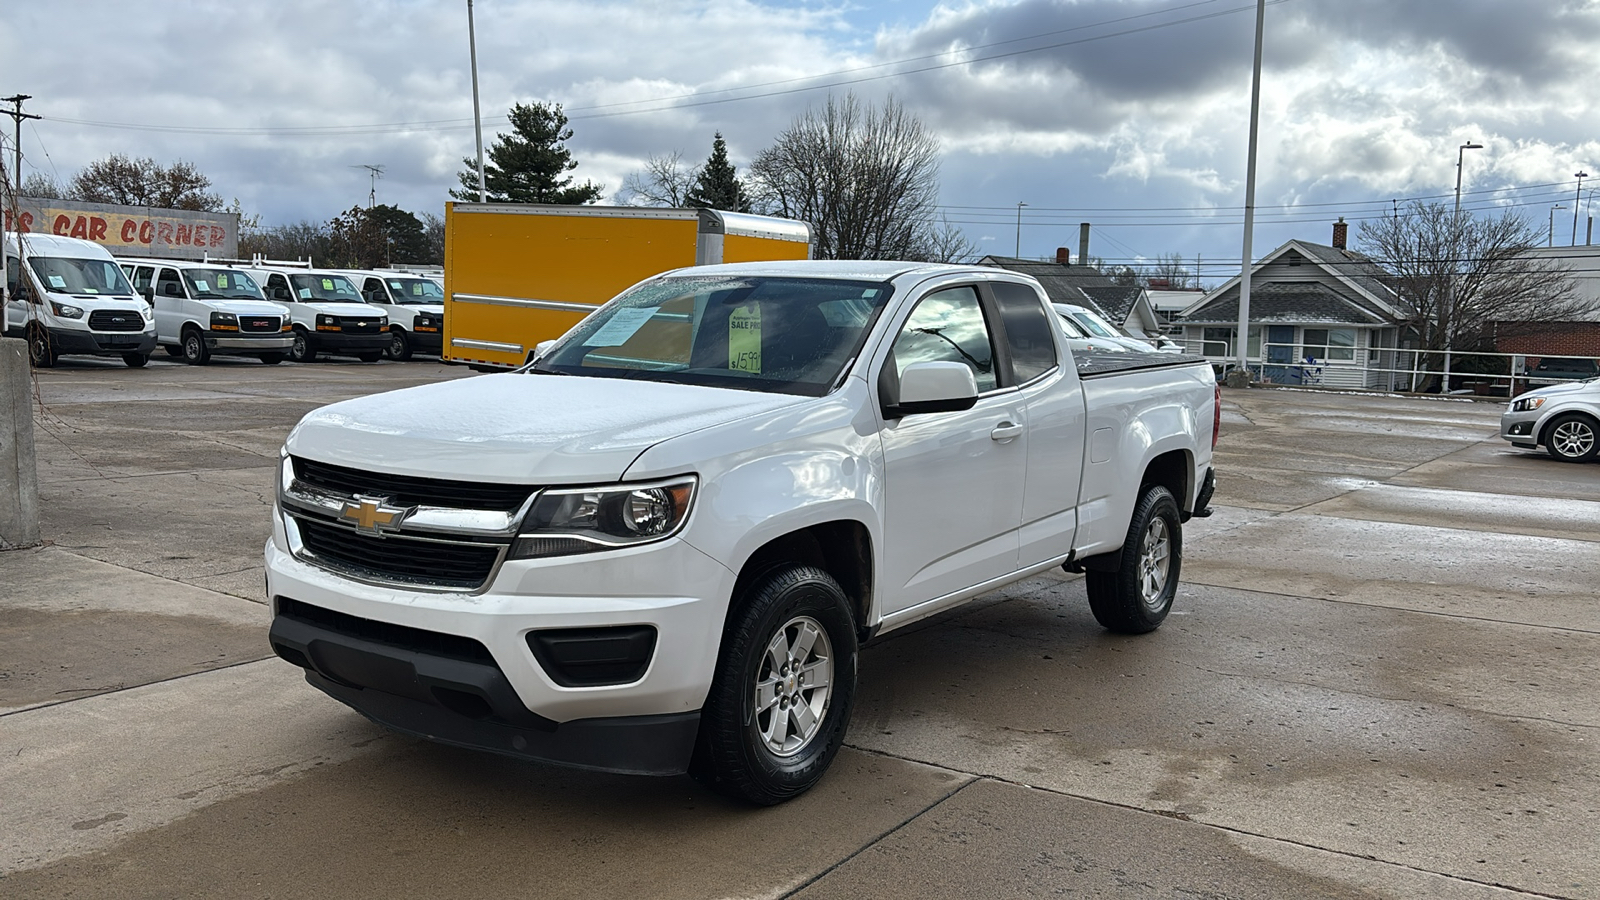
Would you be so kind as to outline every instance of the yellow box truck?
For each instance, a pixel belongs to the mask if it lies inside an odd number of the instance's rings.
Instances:
[[[450,202],[446,204],[444,360],[477,366],[512,367],[525,363],[538,343],[559,337],[596,308],[635,283],[662,272],[695,265],[809,258],[812,249],[809,225],[794,220],[713,210]]]

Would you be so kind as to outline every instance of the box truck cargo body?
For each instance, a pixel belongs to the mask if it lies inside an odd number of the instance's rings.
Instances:
[[[670,270],[717,263],[809,259],[811,250],[809,225],[794,220],[713,210],[549,205],[454,203],[446,203],[444,359],[476,366],[509,367],[523,365],[540,342],[557,338],[602,304],[639,281]]]

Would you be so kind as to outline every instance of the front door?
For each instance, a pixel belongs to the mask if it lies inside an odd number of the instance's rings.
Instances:
[[[992,335],[977,289],[970,286],[940,290],[921,299],[901,328],[879,384],[880,396],[897,388],[899,372],[912,362],[957,361],[971,367],[981,396],[970,410],[905,416],[885,423],[882,436],[885,459],[885,502],[881,585],[885,592],[881,609],[887,615],[1012,572],[1017,567],[1024,475],[1026,467],[1025,402],[1016,390],[1002,390]]]

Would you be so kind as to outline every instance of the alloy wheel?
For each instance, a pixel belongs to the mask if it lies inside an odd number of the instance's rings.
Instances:
[[[778,757],[791,757],[801,752],[819,733],[829,705],[833,675],[832,648],[823,626],[810,616],[797,616],[777,630],[768,644],[754,684],[754,724],[768,750]]]

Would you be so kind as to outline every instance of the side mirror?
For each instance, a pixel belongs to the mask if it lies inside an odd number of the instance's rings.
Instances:
[[[165,296],[178,297],[183,297],[183,289],[177,282],[166,282],[163,286],[162,292]]]
[[[556,343],[556,339],[549,339],[536,344],[533,354],[533,359],[536,360],[545,356],[553,347]]]
[[[291,302],[292,298],[289,290],[284,287],[275,287],[271,289],[272,299],[284,302]]]
[[[963,363],[948,361],[910,363],[899,376],[899,402],[884,405],[883,412],[886,418],[900,418],[908,415],[967,410],[977,403],[978,391],[971,369]]]
[[[149,303],[153,304],[154,296],[154,291],[153,287],[146,285],[140,292],[148,304]]]

